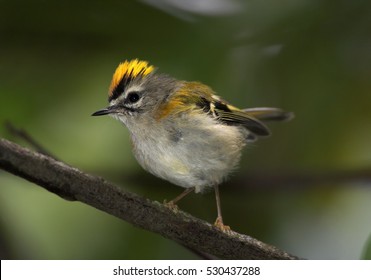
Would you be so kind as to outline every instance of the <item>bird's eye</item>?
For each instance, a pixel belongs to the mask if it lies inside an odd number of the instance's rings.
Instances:
[[[140,98],[139,92],[130,92],[127,97],[126,100],[127,100],[131,103],[136,103]]]

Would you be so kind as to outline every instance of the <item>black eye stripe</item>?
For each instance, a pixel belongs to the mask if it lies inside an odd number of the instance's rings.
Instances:
[[[113,91],[109,98],[109,102],[118,98],[125,90],[128,85],[129,84],[130,84],[133,79],[132,72],[128,73],[130,74],[125,74],[119,83]]]

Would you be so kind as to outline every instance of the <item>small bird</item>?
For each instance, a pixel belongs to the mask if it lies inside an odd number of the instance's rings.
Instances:
[[[239,109],[217,96],[211,88],[199,82],[190,82],[175,79],[165,74],[157,73],[156,69],[145,61],[135,60],[121,62],[114,73],[109,89],[109,107],[95,112],[91,116],[110,115],[124,124],[129,130],[133,146],[133,152],[140,165],[146,170],[154,175],[186,189],[179,196],[167,203],[168,206],[175,207],[177,202],[182,198],[193,191],[197,193],[214,188],[216,197],[217,215],[215,226],[224,231],[229,230],[228,226],[224,225],[222,215],[220,203],[219,186],[238,165],[243,147],[259,138],[270,135],[270,131],[262,121],[280,121],[292,119],[293,114],[280,109],[263,107],[259,108]]]

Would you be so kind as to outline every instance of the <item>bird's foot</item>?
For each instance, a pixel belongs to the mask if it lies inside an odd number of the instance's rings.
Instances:
[[[174,200],[172,200],[168,202],[165,199],[163,203],[164,205],[165,206],[171,210],[175,212],[178,212],[179,211],[179,207],[172,201]]]
[[[217,228],[226,233],[230,232],[232,231],[230,227],[226,225],[224,225],[224,224],[221,217],[218,217],[215,222],[214,225]]]

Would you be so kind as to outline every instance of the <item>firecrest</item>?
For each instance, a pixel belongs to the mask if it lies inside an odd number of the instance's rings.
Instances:
[[[269,121],[274,120],[281,121],[291,119],[293,114],[277,108],[259,108],[239,109],[217,96],[211,88],[199,82],[189,82],[175,79],[165,74],[157,73],[155,68],[146,62],[135,59],[119,64],[113,76],[109,91],[109,106],[92,114],[93,116],[110,115],[124,124],[129,130],[133,146],[133,152],[137,160],[143,168],[153,174],[174,184],[186,188],[184,192],[166,205],[173,206],[183,197],[193,191],[197,193],[213,187],[215,191],[217,207],[217,217],[215,225],[222,230],[230,229],[223,224],[218,187],[238,165],[243,147],[261,137],[267,136],[271,133],[262,121]]]

